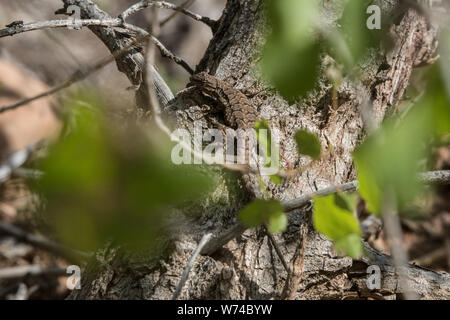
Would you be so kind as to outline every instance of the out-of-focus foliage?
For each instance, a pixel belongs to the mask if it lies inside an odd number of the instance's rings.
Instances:
[[[271,130],[268,124],[267,120],[255,121],[255,125],[257,140],[259,145],[259,149],[262,150],[264,157],[264,164],[266,168],[271,166],[279,168],[279,151],[277,145],[272,144],[272,135]],[[262,134],[262,130],[267,134]]]
[[[386,121],[380,129],[368,138],[364,142],[354,153],[354,160],[357,167],[360,192],[369,205],[369,210],[377,214],[381,214],[387,198],[396,202],[388,204],[401,211],[419,194],[423,192],[417,178],[419,171],[425,169],[419,167],[419,161],[427,158],[434,140],[450,132],[450,101],[444,87],[444,82],[438,67],[430,69],[429,77],[430,81],[425,94],[400,122],[394,120]]]
[[[314,204],[313,221],[315,229],[335,242],[336,250],[343,252],[352,257],[356,258],[361,256],[363,251],[362,245],[360,237],[361,232],[359,227],[359,223],[352,213],[355,203],[354,196],[333,194],[325,197],[314,197]]]
[[[373,1],[367,0],[340,0],[341,6],[345,9],[341,20],[337,21],[336,26],[332,27],[321,20],[323,16],[319,14],[320,0],[267,0],[271,32],[266,41],[261,65],[263,73],[286,100],[292,101],[304,95],[315,86],[318,74],[321,54],[323,48],[350,73],[371,47],[378,47],[388,34],[383,28],[384,23],[380,23],[381,29],[368,29],[366,23],[370,15],[366,10]]]
[[[391,15],[385,14],[372,0],[341,0],[333,1],[333,11],[342,8],[341,18],[334,24],[320,20],[327,14],[318,14],[324,2],[317,0],[267,0],[268,14],[271,29],[264,48],[261,64],[263,73],[284,98],[290,102],[302,97],[315,86],[320,68],[333,86],[336,93],[342,81],[349,79],[357,80],[361,73],[359,69],[371,47],[378,51],[387,52],[391,46],[388,27],[397,24],[414,3],[400,2]],[[358,172],[358,180],[361,194],[368,203],[369,210],[380,215],[388,199],[395,203],[388,203],[405,214],[411,213],[411,204],[424,190],[417,180],[418,172],[429,168],[419,164],[426,163],[433,142],[450,133],[450,103],[449,98],[450,84],[445,85],[444,79],[450,80],[449,35],[443,32],[441,44],[446,55],[440,59],[445,65],[433,67],[428,76],[429,85],[423,97],[409,112],[401,114],[401,119],[393,118],[386,120],[380,129],[370,135],[354,153],[354,159]],[[354,204],[354,198],[343,195],[315,199],[315,223],[317,230],[336,241],[336,248],[344,251],[353,256],[358,256],[362,249],[358,239],[360,234],[357,222],[351,215]],[[320,141],[313,135],[305,131],[298,131],[295,136],[299,153],[317,159],[320,155]],[[319,64],[326,53],[332,59],[323,59],[324,65]]]
[[[272,133],[267,120],[261,120],[255,122],[255,126],[258,145],[263,154],[264,158],[264,167],[280,168],[279,149],[277,144],[272,144]],[[283,180],[277,175],[271,175],[270,178],[271,181],[276,184],[280,184]],[[262,134],[263,131],[267,134]]]
[[[320,54],[319,45],[313,41],[313,27],[315,22],[318,17],[318,7],[319,1],[315,0],[286,0],[282,1],[272,0],[267,0],[269,11],[269,18],[272,30],[271,34],[268,38],[263,52],[262,67],[263,73],[273,84],[286,99],[293,100],[314,87],[317,74]]]
[[[256,227],[264,224],[268,224],[268,231],[272,233],[277,233],[283,231],[286,227],[287,223],[287,219],[284,212],[283,207],[279,201],[275,200],[268,200],[256,199],[239,212],[239,219],[242,223],[244,225],[248,227]]]
[[[371,0],[342,0],[345,7],[338,28],[332,31],[327,38],[328,44],[336,60],[344,64],[348,72],[364,57],[369,48],[379,48],[380,41],[382,40],[382,29],[371,29],[367,28],[367,21],[370,16],[367,12],[367,8],[374,2]],[[381,14],[380,19],[386,16]]]
[[[164,220],[174,206],[196,199],[204,192],[208,191],[212,186],[209,178],[186,166],[175,166],[171,164],[169,145],[156,128],[141,128],[123,123],[112,125],[111,119],[105,118],[94,101],[94,108],[84,108],[72,103],[66,106],[73,111],[74,126],[70,126],[69,131],[60,141],[51,147],[49,156],[40,163],[38,167],[46,173],[43,178],[33,186],[45,197],[47,218],[62,239],[75,248],[92,250],[104,244],[107,240],[112,239],[131,248],[138,249],[145,248],[151,250],[157,238],[165,233]]]
[[[321,145],[320,141],[316,135],[309,132],[305,130],[298,130],[295,135],[297,146],[298,153],[303,155],[307,155],[316,160],[320,157],[321,149]]]

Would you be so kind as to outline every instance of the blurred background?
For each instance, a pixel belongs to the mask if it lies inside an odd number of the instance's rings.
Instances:
[[[41,234],[50,239],[58,239],[38,217],[42,204],[36,193],[31,191],[24,182],[25,172],[20,172],[0,184],[0,299],[64,299],[69,292],[66,286],[66,277],[58,277],[72,261],[22,241],[1,231],[3,226],[14,226],[29,234]],[[0,39],[0,107],[42,92],[65,81],[78,69],[91,66],[109,55],[109,51],[93,33],[86,28],[75,30],[62,28],[29,32]],[[134,107],[134,92],[128,89],[131,83],[112,63],[81,82],[53,97],[42,99],[20,109],[0,115],[0,160],[5,160],[6,156],[24,149],[32,141],[55,136],[63,125],[60,118],[53,111],[55,106],[67,106],[100,105],[109,110],[114,109],[126,110]],[[134,165],[154,162],[153,156],[136,151],[132,157],[123,157],[123,151],[130,152],[128,145],[116,148],[109,137],[104,137],[100,144],[109,146],[105,153],[97,152],[96,145],[84,145],[91,133],[89,128],[81,140],[74,139],[61,148],[59,162],[48,161],[49,177],[56,179],[54,184],[47,185],[47,191],[55,202],[57,207],[48,207],[56,212],[70,202],[73,208],[84,210],[80,215],[96,210],[95,202],[103,194],[95,194],[90,204],[76,206],[85,195],[76,186],[68,191],[58,188],[65,179],[74,180],[86,173],[76,166],[79,159],[96,164],[101,163],[105,154],[116,160],[111,186],[117,189],[107,190],[110,194],[120,190],[120,186],[114,184],[136,173],[139,191],[151,189],[160,201],[160,193],[174,189],[177,184],[181,188],[195,186],[188,180],[176,180],[188,175],[179,174],[171,176],[165,168],[157,168],[169,179],[166,184],[148,184],[155,173],[148,171],[149,178],[143,183],[145,168],[137,166],[133,172]],[[404,243],[412,262],[434,270],[450,271],[450,186],[439,186],[434,192],[424,195],[403,221]],[[163,27],[159,39],[168,49],[184,59],[193,69],[202,57],[212,35],[208,27],[183,15],[179,14]],[[63,6],[60,0],[1,0],[0,28],[16,20],[30,22],[66,18],[53,13]],[[188,75],[184,69],[157,54],[157,69],[175,93],[186,86]],[[227,0],[196,0],[190,2],[189,10],[218,20]],[[388,254],[389,246],[379,224],[373,223],[365,238],[377,249]],[[450,170],[450,150],[448,145],[433,148],[432,157],[433,169]],[[117,16],[137,0],[96,0],[97,4],[112,16]],[[134,204],[143,200],[146,207],[149,193],[143,193],[138,200],[127,198],[108,203],[112,210],[129,209],[129,200]],[[130,18],[130,22],[147,30],[150,23],[150,10],[144,10]],[[47,271],[26,276],[20,272],[15,276],[11,274],[11,268],[25,267],[38,266]],[[293,60],[280,59],[279,44],[275,43],[274,61],[288,64],[287,69],[292,66]],[[361,220],[370,215],[361,201],[359,212]],[[161,9],[160,14],[161,21],[174,12]],[[77,94],[93,88],[96,97]],[[71,157],[69,161],[58,167],[64,157]],[[170,203],[181,199],[163,198]],[[180,5],[186,0],[170,1]],[[94,164],[90,170],[99,173]],[[186,194],[187,190],[180,189],[179,194]],[[304,74],[293,69],[294,75]],[[413,89],[416,76],[411,79]],[[66,227],[70,231],[73,224]],[[94,184],[99,181],[86,181]]]
[[[92,65],[109,54],[105,46],[86,28],[79,31],[62,28],[25,33],[9,38],[3,38],[0,44],[1,57],[11,60],[21,65],[37,75],[42,81],[51,86],[66,80],[78,67]],[[191,19],[182,14],[178,15],[164,26],[161,31],[160,40],[171,51],[184,59],[194,68],[201,58],[212,36],[211,32],[207,26]],[[27,23],[37,21],[57,19],[65,19],[64,15],[55,15],[54,12],[62,7],[60,0],[1,0],[0,24],[2,27],[13,21],[22,20]],[[91,76],[88,81],[92,81],[104,96],[109,97],[112,103],[129,103],[132,94],[125,89],[130,85],[126,77],[118,72],[115,64],[111,64],[99,72]],[[159,70],[174,92],[184,87],[188,78],[187,72],[177,65],[163,58],[159,58],[157,63]],[[196,0],[188,7],[194,12],[215,19],[219,18],[226,2],[225,0]],[[95,2],[104,10],[114,17],[118,15],[136,1],[130,0],[123,0],[117,1],[104,0]],[[147,30],[149,23],[150,10],[143,10],[130,18],[130,22]],[[161,9],[159,14],[162,21],[174,12],[173,11]],[[171,1],[180,5],[186,0]]]

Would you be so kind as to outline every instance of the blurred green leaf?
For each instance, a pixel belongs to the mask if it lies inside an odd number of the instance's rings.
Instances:
[[[261,150],[263,150],[265,159],[265,164],[270,163],[271,151],[271,132],[267,120],[258,120],[260,121],[256,121],[254,126],[256,130],[257,140]],[[262,134],[261,130],[265,130],[266,134],[267,135]]]
[[[380,215],[382,208],[382,202],[381,190],[377,184],[376,179],[374,173],[369,166],[371,165],[369,161],[366,162],[363,158],[363,156],[354,156],[354,161],[357,168],[358,174],[358,178],[359,192],[366,202],[368,207],[369,211],[376,215]]]
[[[300,154],[309,156],[317,160],[320,156],[321,150],[321,145],[320,141],[316,135],[309,132],[305,130],[300,130],[296,132],[295,137],[297,145],[297,149]]]
[[[344,0],[345,8],[340,21],[339,22],[340,28],[328,38],[336,51],[338,60],[344,63],[350,70],[363,57],[369,48],[373,47],[377,48],[379,46],[383,33],[382,29],[374,29],[372,30],[367,27],[367,21],[370,16],[367,12],[367,8],[374,2],[370,0]],[[380,18],[384,18],[382,14]]]
[[[408,204],[400,213],[400,215],[404,218],[412,220],[425,220],[430,217],[429,216],[424,210],[424,209],[418,206],[413,204]]]
[[[238,216],[242,224],[248,227],[256,227],[261,225],[268,222],[268,228],[271,233],[283,231],[286,226],[287,221],[285,216],[283,207],[279,201],[271,199],[271,200],[257,199],[253,201],[243,209],[240,212]]]
[[[341,208],[350,212],[354,212],[356,205],[357,198],[355,193],[340,193],[335,195],[335,204]]]
[[[318,9],[319,1],[315,0],[286,0],[282,1],[272,0],[268,0],[268,5],[269,19],[272,33],[267,40],[263,51],[261,65],[263,73],[285,99],[292,101],[305,94],[310,90],[314,88],[318,72],[320,48],[319,44],[315,43],[313,38],[314,26],[318,18]]]
[[[428,84],[425,96],[418,102],[419,108],[422,107],[431,113],[431,122],[432,135],[435,137],[439,137],[448,134],[450,131],[450,92],[447,91],[444,72],[448,70],[448,66],[441,66],[443,62],[439,62],[429,70],[428,74],[429,84]],[[450,76],[448,80],[450,82]]]
[[[360,234],[360,231],[358,222],[355,218],[352,213],[336,205],[336,196],[335,194],[324,197],[314,197],[314,210],[313,219],[316,230],[322,233],[332,240],[337,240],[353,233]]]
[[[270,180],[274,183],[278,185],[282,183],[282,178],[280,176],[276,175],[271,175],[270,178]]]
[[[362,256],[364,252],[363,247],[360,236],[357,234],[349,234],[349,235],[336,241],[335,243],[335,247],[336,251],[342,254],[345,254],[353,258],[358,258]]]
[[[424,96],[408,112],[400,122],[393,119],[386,121],[378,131],[368,138],[364,142],[354,153],[354,160],[357,168],[360,193],[369,205],[369,210],[379,215],[383,206],[383,202],[390,192],[396,203],[396,209],[401,212],[406,212],[405,207],[414,200],[416,196],[423,193],[423,186],[415,179],[420,170],[419,164],[420,160],[427,160],[430,154],[433,139],[449,133],[450,129],[450,101],[438,66],[434,66],[428,73],[429,84]]]
[[[273,234],[275,234],[281,232],[285,230],[287,225],[287,218],[284,212],[280,211],[277,211],[272,214],[269,218],[268,227],[268,231]]]
[[[267,120],[261,120],[255,122],[255,126],[257,138],[260,150],[262,150],[264,157],[264,163],[265,167],[270,167],[272,166],[278,168],[279,166],[279,151],[277,147],[272,144],[272,135],[271,130],[268,124]],[[262,133],[265,132],[265,134]]]
[[[67,135],[50,148],[49,155],[39,163],[39,168],[46,173],[33,187],[46,198],[46,217],[62,239],[74,247],[85,250],[94,250],[111,238],[132,248],[144,248],[149,249],[157,245],[156,240],[166,232],[164,225],[165,216],[175,207],[200,198],[206,192],[212,189],[212,183],[209,177],[201,173],[192,166],[176,166],[171,163],[169,141],[158,134],[158,130],[152,130],[152,137],[134,125],[123,123],[114,126],[110,120],[106,121],[100,111],[100,105],[95,109],[78,109],[74,116],[76,124]]]
[[[358,241],[360,244],[360,234],[361,234],[358,222],[351,212],[338,205],[339,202],[342,206],[342,201],[337,200],[339,196],[334,194],[324,197],[314,197],[314,202],[313,221],[315,229],[337,243],[336,244],[336,248],[340,251],[345,251],[348,256],[355,257],[359,257],[361,253],[361,250],[358,251]]]

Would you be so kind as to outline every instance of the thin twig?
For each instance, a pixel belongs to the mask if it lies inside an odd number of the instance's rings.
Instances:
[[[173,13],[162,21],[161,20],[160,26],[162,27],[167,23],[177,16],[180,12],[181,11],[174,11]],[[182,9],[185,9],[189,7],[193,4],[195,0],[186,0],[185,2],[180,5],[181,10]]]
[[[356,180],[351,182],[345,183],[337,186],[333,185],[319,190],[311,194],[304,194],[297,198],[290,200],[282,201],[282,204],[285,209],[285,213],[302,207],[312,201],[313,197],[321,197],[340,192],[355,192],[358,188],[358,183]]]
[[[151,40],[153,41],[160,51],[162,56],[166,57],[172,60],[176,63],[183,67],[191,76],[194,72],[194,70],[190,67],[188,63],[181,58],[177,56],[170,51],[166,48],[164,46],[158,39],[152,36],[151,35]]]
[[[280,260],[288,275],[292,272],[291,271],[287,264],[281,251],[276,241],[273,236],[267,229],[267,227],[265,227],[265,229],[266,233]]]
[[[22,242],[28,243],[39,248],[53,253],[57,255],[65,258],[69,261],[79,262],[90,258],[92,254],[68,248],[62,245],[51,241],[45,238],[36,235],[30,234],[12,225],[6,224],[0,221],[0,232],[12,236]]]
[[[201,255],[210,255],[226,244],[233,239],[239,236],[245,232],[248,228],[238,222],[232,226],[232,227],[220,234],[216,237],[214,237],[206,244],[202,250]]]
[[[183,273],[179,283],[172,297],[172,300],[176,300],[179,296],[184,285],[188,278],[190,270],[191,270],[197,257],[200,253],[204,245],[208,242],[212,235],[212,233],[208,233],[203,236],[187,265]]]
[[[358,181],[353,181],[336,186],[330,186],[311,194],[304,194],[297,198],[291,200],[281,201],[283,207],[285,212],[290,212],[296,209],[301,209],[306,205],[311,203],[313,197],[321,197],[340,192],[355,192],[358,188]],[[238,222],[227,230],[216,237],[213,237],[205,246],[202,252],[203,255],[210,255],[230,241],[243,233],[247,228]],[[428,184],[432,184],[436,182],[440,184],[450,184],[450,170],[444,171],[431,171],[420,174],[419,179],[422,183]],[[439,179],[436,178],[436,172],[439,172]]]
[[[182,6],[178,6],[174,4],[163,1],[155,1],[143,0],[127,8],[123,13],[119,15],[119,18],[123,20],[127,19],[129,16],[134,14],[141,10],[146,8],[151,7],[163,8],[177,11],[184,14],[193,19],[204,23],[213,29],[214,29],[216,22],[208,17],[204,17],[200,15],[194,13],[186,9]]]

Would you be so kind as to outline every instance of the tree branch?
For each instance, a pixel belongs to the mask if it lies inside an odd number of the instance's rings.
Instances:
[[[76,19],[72,20],[68,19],[44,21],[18,25],[9,27],[4,29],[0,29],[0,38],[11,36],[22,33],[27,32],[38,30],[46,29],[67,27],[80,26],[88,26],[111,27],[122,27],[124,22],[120,19],[116,18],[114,19]]]
[[[7,268],[0,269],[0,280],[22,278],[32,276],[36,277],[37,276],[46,276],[50,275],[55,276],[68,276],[65,269],[61,268],[54,267],[48,268],[44,268],[39,265],[26,265],[22,266]]]
[[[358,183],[357,180],[336,186],[330,186],[311,194],[304,194],[297,198],[291,200],[281,201],[283,207],[285,212],[290,212],[296,209],[300,209],[306,205],[311,203],[314,197],[321,197],[340,192],[355,192],[358,188]],[[244,232],[247,228],[238,222],[228,230],[216,237],[213,237],[204,247],[201,253],[204,255],[210,255],[227,243]],[[450,184],[450,170],[444,171],[433,171],[421,173],[419,177],[420,181],[427,184],[433,184],[437,182],[440,184]]]
[[[144,68],[144,58],[140,49],[134,48],[123,55],[121,55],[116,59],[116,63],[119,70],[127,76],[132,84],[140,88],[136,93],[136,98],[139,106],[144,107],[148,99],[148,95],[146,85],[141,85],[143,79],[142,75]],[[137,43],[134,35],[130,32],[120,28],[116,28],[89,26],[91,30],[107,47],[112,54],[125,48],[131,43]],[[69,6],[75,5],[80,8],[81,17],[85,19],[109,19],[112,17],[102,10],[91,0],[61,0],[64,4],[64,8],[56,12],[61,13],[66,13]],[[168,86],[156,70],[151,65],[150,71],[153,75],[153,84],[155,87],[162,106],[166,106],[174,97],[173,94]]]
[[[138,12],[139,11],[149,7],[153,7],[162,8],[173,10],[184,14],[193,19],[204,23],[214,30],[217,22],[207,17],[202,16],[194,13],[186,9],[182,6],[178,6],[174,4],[163,1],[157,1],[143,0],[127,8],[123,13],[119,15],[119,18],[123,20],[127,19],[130,16]]]
[[[26,105],[34,101],[56,93],[74,84],[75,83],[83,80],[93,73],[101,69],[108,64],[129,53],[128,51],[144,40],[149,39],[155,43],[162,55],[171,59],[185,68],[190,73],[194,72],[187,63],[167,50],[157,38],[149,34],[145,31],[137,27],[126,24],[124,26],[130,29],[140,32],[142,36],[132,42],[125,47],[115,52],[110,56],[103,59],[99,62],[86,70],[78,70],[66,81],[38,95],[20,101],[14,104],[7,106],[0,107],[0,113],[18,108],[19,107]],[[153,67],[150,71],[154,74],[156,73],[156,77],[153,78],[153,82],[158,91],[160,99],[163,102],[167,105],[168,101],[172,100],[173,96],[170,90],[166,86],[163,80],[156,72]]]

